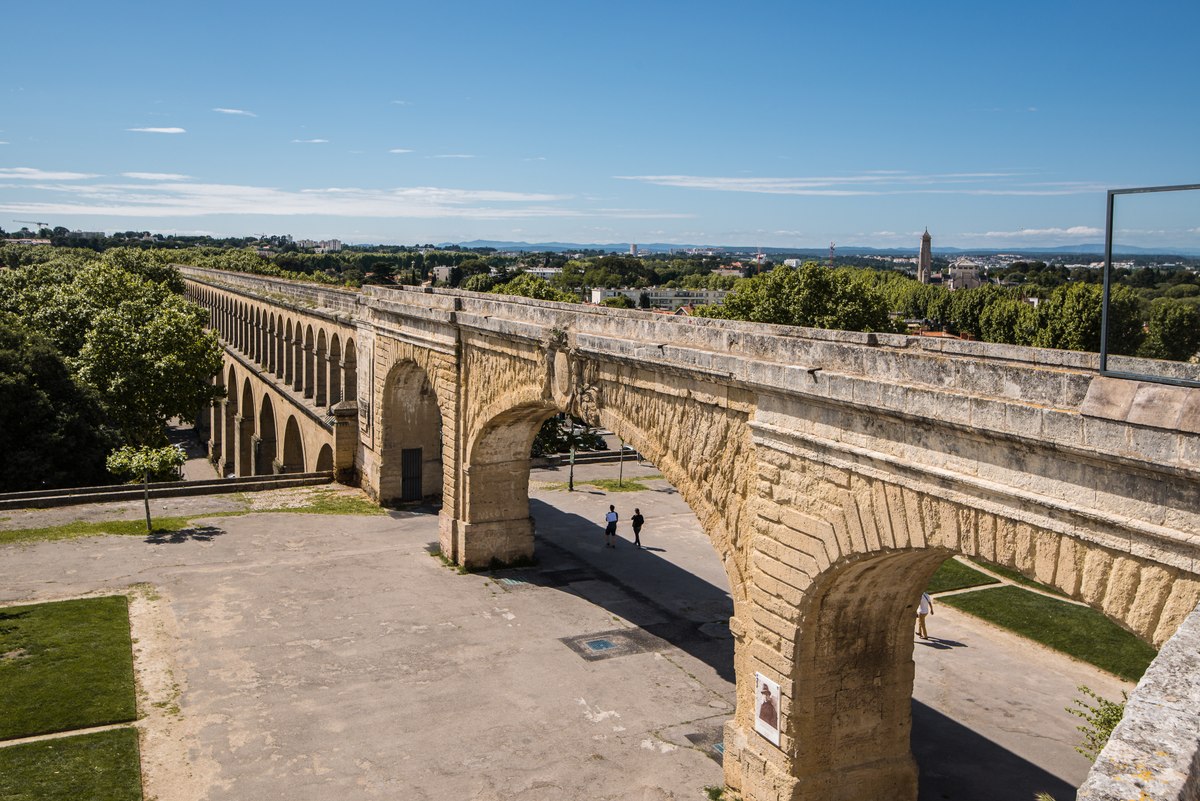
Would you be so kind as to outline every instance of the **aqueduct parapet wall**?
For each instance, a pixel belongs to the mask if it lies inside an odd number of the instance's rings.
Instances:
[[[688,502],[726,567],[733,596],[738,709],[726,732],[726,781],[749,800],[915,798],[917,775],[909,750],[913,609],[921,590],[941,561],[954,554],[977,555],[1013,568],[1085,602],[1152,643],[1165,643],[1200,600],[1200,390],[1102,378],[1094,355],[902,336],[799,329],[532,301],[456,291],[369,287],[356,291],[182,267],[192,297],[208,307],[230,350],[228,369],[262,407],[269,396],[274,416],[306,424],[305,453],[324,437],[340,470],[382,501],[440,495],[442,552],[464,565],[511,561],[532,555],[534,540],[527,495],[530,444],[543,419],[564,410],[612,430],[654,462]],[[778,682],[783,697],[779,746],[754,733],[755,673]],[[239,455],[244,414],[220,415],[238,445],[218,452]],[[242,373],[249,366],[266,375],[261,388]],[[329,355],[336,337],[340,363]]]

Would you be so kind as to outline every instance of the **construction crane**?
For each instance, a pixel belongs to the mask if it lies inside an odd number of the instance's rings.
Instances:
[[[49,223],[37,221],[19,220],[12,220],[12,222],[19,223],[35,225],[41,228],[50,228]]]

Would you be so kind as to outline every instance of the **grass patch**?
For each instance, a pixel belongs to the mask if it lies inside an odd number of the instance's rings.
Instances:
[[[364,498],[357,496],[340,494],[332,490],[315,491],[303,506],[274,508],[263,510],[255,510],[255,513],[264,512],[301,513],[339,515],[384,515],[387,510]],[[250,512],[239,512],[233,514],[246,514]]]
[[[626,479],[618,485],[618,479],[594,479],[574,481],[576,488],[583,486],[592,486],[610,493],[623,492],[637,492],[648,491],[649,487],[640,482],[648,479],[643,477],[637,480]],[[543,489],[554,491],[568,491],[568,482],[551,482],[542,485]]]
[[[111,596],[0,609],[0,740],[129,721],[136,719],[132,651],[127,600],[124,596]]]
[[[57,526],[0,531],[0,545],[26,542],[59,540],[104,535],[147,536],[144,517],[133,520],[125,520],[90,522],[80,521]],[[155,532],[168,533],[176,532],[190,527],[189,519],[182,517],[158,517],[153,519]]]
[[[936,593],[998,583],[995,579],[969,567],[954,559],[948,559],[939,568],[930,580],[927,591],[931,593]]]
[[[1070,597],[1052,586],[1046,585],[1026,577],[1014,569],[979,559],[970,559],[988,570],[1002,576],[1010,581],[1064,598]]]
[[[1016,587],[1007,586],[944,597],[941,602],[998,625],[1130,681],[1138,681],[1156,654],[1155,649],[1110,621],[1097,611],[1026,591]]]
[[[296,513],[342,515],[379,515],[387,513],[385,509],[361,497],[339,494],[333,490],[317,491],[302,506],[206,512],[187,517],[156,516],[152,518],[155,534],[169,534],[196,527],[192,520],[241,516],[260,513]],[[0,531],[0,545],[49,541],[108,535],[129,536],[147,536],[144,517],[136,519],[89,522],[80,521],[54,526]]]
[[[130,727],[0,748],[0,798],[12,801],[142,801],[137,732]]]

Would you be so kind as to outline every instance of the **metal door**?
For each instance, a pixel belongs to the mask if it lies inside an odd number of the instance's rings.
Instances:
[[[422,448],[402,449],[402,486],[401,501],[419,501],[423,499],[422,484]]]

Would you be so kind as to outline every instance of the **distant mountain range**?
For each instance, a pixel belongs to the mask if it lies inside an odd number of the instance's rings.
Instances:
[[[544,252],[601,251],[616,253],[629,253],[630,243],[585,244],[581,243],[549,242],[536,243],[492,240],[472,240],[458,243],[441,243],[466,248],[493,248],[504,251]],[[828,255],[828,248],[794,248],[658,243],[637,243],[639,252],[665,253],[674,251],[709,250],[732,254],[752,254],[760,252],[770,255],[787,255],[824,257]],[[1073,254],[1103,257],[1104,243],[1084,244],[1049,247],[962,248],[934,247],[933,253],[945,255],[981,255],[1017,254],[1026,255],[1051,254]],[[838,245],[835,252],[840,255],[885,256],[916,256],[918,248],[882,248]],[[1157,255],[1200,257],[1200,248],[1151,249],[1132,246],[1121,246],[1114,256]]]

